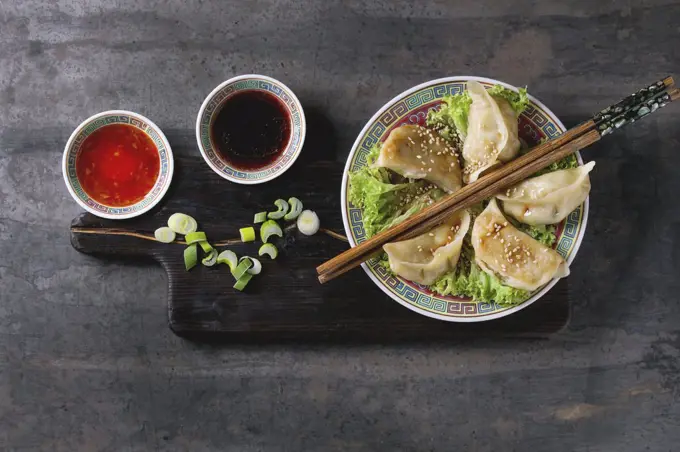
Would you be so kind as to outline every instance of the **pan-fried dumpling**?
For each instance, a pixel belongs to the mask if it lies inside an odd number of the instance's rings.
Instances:
[[[383,247],[388,256],[390,266],[393,272],[406,279],[424,285],[430,285],[438,278],[444,274],[455,269],[460,255],[462,243],[470,225],[470,214],[464,210],[452,215],[446,222],[426,233],[412,239],[385,244]]]
[[[559,170],[528,179],[498,195],[497,198],[502,201],[504,211],[522,223],[533,225],[542,225],[559,223],[587,198],[591,186],[588,174],[594,166],[596,162],[591,162],[577,168]]]
[[[533,291],[541,287],[553,278],[567,276],[569,272],[566,261],[555,251],[532,238],[528,235],[521,232],[506,220],[493,197],[483,212],[476,218],[472,230],[471,239],[475,254],[475,261],[485,273],[497,276],[504,284],[515,288]]]
[[[505,125],[508,129],[508,141],[499,154],[497,159],[503,162],[507,162],[513,159],[518,155],[521,144],[519,137],[519,128],[518,115],[507,100],[499,96],[492,96],[499,108]]]
[[[501,162],[507,162],[516,156],[520,147],[520,142],[518,136],[518,116],[507,101],[499,97],[492,97],[480,83],[472,81],[467,83],[467,89],[472,100],[468,117],[468,127],[462,151],[465,164],[463,171],[467,183],[475,181],[484,171]]]
[[[387,168],[405,177],[413,179],[426,179],[451,194],[461,188],[462,184],[461,170],[457,154],[453,148],[441,137],[427,128],[415,125],[404,125],[393,130],[383,144],[378,158],[375,163],[378,166]]]

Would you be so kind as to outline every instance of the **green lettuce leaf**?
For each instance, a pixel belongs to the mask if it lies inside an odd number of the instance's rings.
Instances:
[[[441,100],[445,103],[437,110],[430,110],[426,121],[428,125],[436,128],[443,137],[450,140],[455,140],[457,132],[462,138],[465,134],[468,127],[468,116],[470,107],[472,100],[468,92],[464,91],[463,93],[451,96],[446,96]]]
[[[546,246],[551,247],[555,243],[556,237],[556,225],[529,225],[517,222],[510,217],[507,218],[520,230]]]
[[[430,288],[434,291],[442,295],[467,296],[478,302],[490,302],[494,301],[503,306],[512,306],[517,305],[525,301],[531,294],[527,291],[513,288],[502,284],[499,279],[482,271],[475,263],[470,263],[467,267],[458,268],[456,272],[447,274],[439,278]]]
[[[362,208],[363,222],[367,236],[370,237],[395,224],[402,221],[443,196],[445,192],[423,180],[411,181],[406,180],[400,183],[392,183],[390,172],[386,169],[371,166],[379,152],[380,147],[376,144],[371,150],[367,158],[369,165],[349,174],[349,185],[348,199],[353,205]]]
[[[496,97],[500,97],[506,100],[519,116],[524,111],[529,104],[529,100],[526,88],[519,88],[517,93],[500,85],[495,85],[490,89],[488,91],[490,95]]]
[[[435,128],[446,138],[450,140],[455,138],[456,132],[463,138],[467,132],[469,111],[472,100],[467,90],[462,93],[455,95],[446,96],[442,98],[443,104],[438,111],[432,110],[428,113],[427,122],[428,125]],[[518,93],[499,85],[495,85],[488,91],[491,96],[505,98],[518,115],[524,111],[529,104],[529,100],[526,88],[520,88]]]

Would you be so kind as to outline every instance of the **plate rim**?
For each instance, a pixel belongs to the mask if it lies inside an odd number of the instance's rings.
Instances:
[[[351,228],[348,221],[348,215],[345,208],[347,201],[347,180],[349,175],[351,160],[359,148],[361,139],[376,120],[390,107],[410,94],[432,85],[451,82],[476,81],[497,84],[516,91],[517,87],[501,81],[487,77],[458,75],[458,76],[443,77],[424,82],[402,92],[384,104],[366,123],[357,136],[350,150],[344,167],[341,185],[341,208],[343,224],[346,236],[351,248],[357,246],[350,232]],[[360,265],[364,271],[374,283],[379,288],[393,300],[418,314],[444,321],[456,323],[467,323],[489,321],[510,315],[527,307],[537,301],[551,289],[561,278],[554,278],[549,282],[538,292],[522,303],[500,312],[483,316],[458,317],[446,316],[421,309],[394,296],[370,270],[365,262]],[[571,254],[567,259],[567,263],[570,267],[577,254],[586,231],[589,212],[589,195],[583,203],[583,224]],[[536,105],[542,108],[555,123],[562,129],[562,133],[567,130],[559,118],[544,104],[532,95],[528,94],[529,99]],[[579,165],[584,165],[583,159],[577,150],[576,155]]]

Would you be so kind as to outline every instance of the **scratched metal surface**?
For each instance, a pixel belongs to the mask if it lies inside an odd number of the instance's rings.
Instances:
[[[100,0],[51,2],[1,0],[0,5],[0,406],[0,449],[60,451],[245,451],[504,450],[567,451],[675,450],[680,439],[680,213],[676,202],[680,187],[680,107],[672,106],[587,151],[598,163],[594,174],[588,230],[569,282],[572,316],[568,329],[547,341],[484,341],[391,347],[209,347],[180,340],[167,329],[163,272],[155,266],[123,266],[75,253],[68,241],[68,224],[79,211],[63,186],[59,164],[64,143],[76,123],[97,111],[121,107],[147,115],[171,134],[189,139],[202,98],[219,82],[237,73],[256,72],[278,77],[294,89],[308,109],[324,112],[338,145],[326,151],[341,165],[361,125],[386,101],[411,85],[446,75],[477,74],[525,86],[570,125],[646,83],[670,73],[680,77],[680,51],[677,45],[680,2],[671,0],[615,1],[378,1],[315,2],[310,0],[233,2]],[[142,303],[128,294],[145,293]]]

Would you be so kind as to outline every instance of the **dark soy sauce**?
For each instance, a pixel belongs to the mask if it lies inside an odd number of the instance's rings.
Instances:
[[[245,170],[258,170],[270,165],[281,155],[287,146],[291,135],[291,122],[288,111],[282,102],[273,95],[264,91],[250,90],[237,93],[228,98],[217,114],[211,128],[211,137],[217,150],[224,160],[236,169]]]

